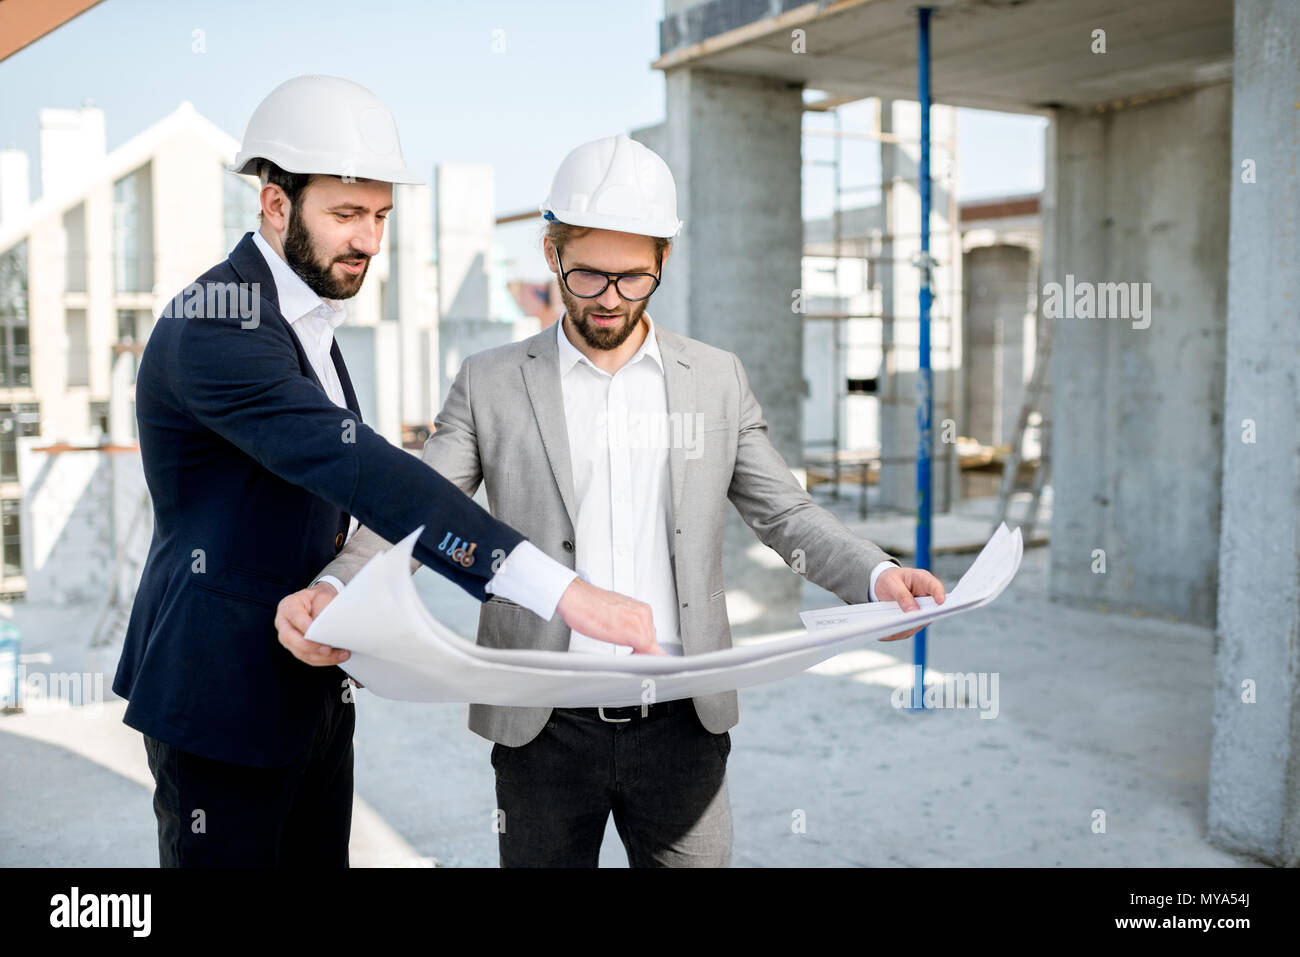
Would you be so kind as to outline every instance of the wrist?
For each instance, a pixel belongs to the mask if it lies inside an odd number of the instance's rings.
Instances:
[[[586,584],[580,577],[574,577],[562,593],[556,607],[557,611],[563,611],[566,606],[579,599],[581,591]]]

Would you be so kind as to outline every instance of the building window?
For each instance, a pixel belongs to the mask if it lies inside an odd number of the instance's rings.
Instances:
[[[67,367],[67,387],[83,387],[89,385],[90,354],[86,309],[67,309],[65,315],[66,332],[68,344]]]
[[[105,401],[89,402],[89,418],[92,429],[98,428],[99,434],[106,436],[110,434],[110,403]]]
[[[27,387],[31,385],[31,369],[29,341],[27,244],[25,240],[0,254],[0,388]]]
[[[149,310],[118,309],[117,314],[117,346],[122,347],[134,346],[138,348],[130,357],[131,370],[130,381],[135,383],[139,362],[138,347],[143,346],[152,330],[153,318]],[[114,365],[118,360],[119,350],[114,348]]]
[[[122,345],[145,344],[153,328],[153,315],[149,309],[117,309],[117,335],[118,343]]]
[[[238,175],[233,175],[222,172],[223,200],[223,223],[226,251],[233,250],[246,233],[258,228],[257,216],[260,209],[259,188],[253,184],[257,181]]]
[[[21,512],[21,501],[16,499],[0,499],[0,536],[2,542],[3,578],[22,577],[21,532],[20,518]]]
[[[117,339],[119,344],[128,345],[133,344],[136,340],[136,310],[120,309],[117,312]]]
[[[151,292],[154,284],[153,239],[153,198],[151,166],[146,164],[114,184],[114,246],[116,291],[121,292]]]
[[[0,409],[0,482],[14,482],[18,480],[17,437],[35,436],[40,434],[39,403],[18,403]]]

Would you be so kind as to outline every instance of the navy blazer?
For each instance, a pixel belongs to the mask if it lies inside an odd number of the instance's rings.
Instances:
[[[141,357],[135,390],[141,457],[153,507],[154,533],[135,599],[113,690],[128,701],[125,724],[184,751],[234,764],[273,767],[290,763],[308,748],[325,694],[344,694],[345,675],[336,668],[302,664],[278,643],[274,621],[276,605],[286,594],[307,586],[342,547],[351,514],[389,541],[397,541],[424,524],[414,557],[484,601],[494,559],[510,553],[524,537],[491,515],[417,457],[390,444],[361,422],[356,397],[336,342],[331,353],[348,403],[344,410],[328,399],[293,329],[280,313],[274,279],[249,232],[226,259],[180,293],[158,320]],[[234,308],[239,292],[256,314]]]

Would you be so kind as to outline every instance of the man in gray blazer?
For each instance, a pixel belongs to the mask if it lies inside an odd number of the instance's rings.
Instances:
[[[938,580],[924,570],[902,569],[872,543],[854,537],[836,518],[814,504],[769,440],[763,415],[737,356],[655,326],[645,311],[678,228],[674,183],[661,157],[623,135],[580,146],[561,164],[546,205],[545,255],[559,277],[565,317],[533,337],[471,356],[463,362],[423,452],[424,461],[471,496],[483,483],[492,513],[592,583],[650,604],[658,643],[668,654],[699,654],[732,646],[722,578],[722,539],[728,499],[765,544],[847,603],[892,599],[915,609],[914,595],[945,596]],[[728,692],[638,707],[578,709],[469,705],[469,728],[492,741],[500,820],[499,847],[502,866],[594,866],[611,812],[633,866],[724,866],[730,862],[732,827],[725,775],[731,728],[738,723],[737,694]],[[544,621],[516,603],[493,597],[481,609],[477,641],[484,646],[617,655],[632,649],[581,636],[560,620]],[[340,589],[388,542],[363,528],[318,577],[320,589]]]

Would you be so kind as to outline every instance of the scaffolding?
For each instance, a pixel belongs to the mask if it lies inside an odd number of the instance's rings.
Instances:
[[[904,136],[883,128],[884,101],[877,104],[872,130],[845,129],[844,108],[860,101],[840,99],[805,104],[805,112],[830,114],[832,127],[804,126],[804,137],[830,137],[833,151],[829,159],[805,158],[803,165],[831,172],[830,252],[815,257],[831,260],[837,308],[804,311],[804,321],[831,324],[832,347],[831,437],[806,441],[805,464],[811,473],[826,472],[835,499],[840,499],[844,474],[857,475],[859,517],[867,517],[867,490],[870,479],[886,467],[915,465],[919,455],[909,451],[851,447],[844,441],[849,402],[870,398],[878,400],[882,420],[894,407],[917,408],[917,394],[911,388],[900,394],[898,351],[916,351],[915,342],[899,342],[896,333],[901,324],[920,322],[920,313],[896,309],[897,296],[884,296],[883,271],[918,268],[918,257],[895,255],[896,246],[917,241],[918,229],[890,229],[895,190],[919,183],[919,176],[882,176],[875,182],[848,185],[845,181],[844,142],[857,140],[881,144],[883,170],[892,164],[883,163],[884,149],[919,146],[919,137]],[[934,354],[941,360],[935,372],[943,377],[935,410],[938,420],[958,420],[960,364],[953,353],[961,289],[939,288],[933,296]],[[955,188],[948,182],[946,210],[949,228],[932,231],[941,248],[940,265],[961,257],[959,214]],[[956,443],[946,442],[940,444],[941,480],[939,500],[942,511],[948,511],[958,496]],[[842,264],[858,262],[872,304],[865,309],[844,306],[854,295],[843,290]],[[862,353],[880,354],[880,370],[875,378],[850,375]],[[870,206],[858,199],[874,192],[879,194],[880,230],[872,230]],[[845,335],[850,325],[860,328],[864,320],[874,322],[874,334],[866,341]],[[846,231],[849,212],[863,213],[862,230]],[[935,144],[955,156],[955,143],[948,140]]]

